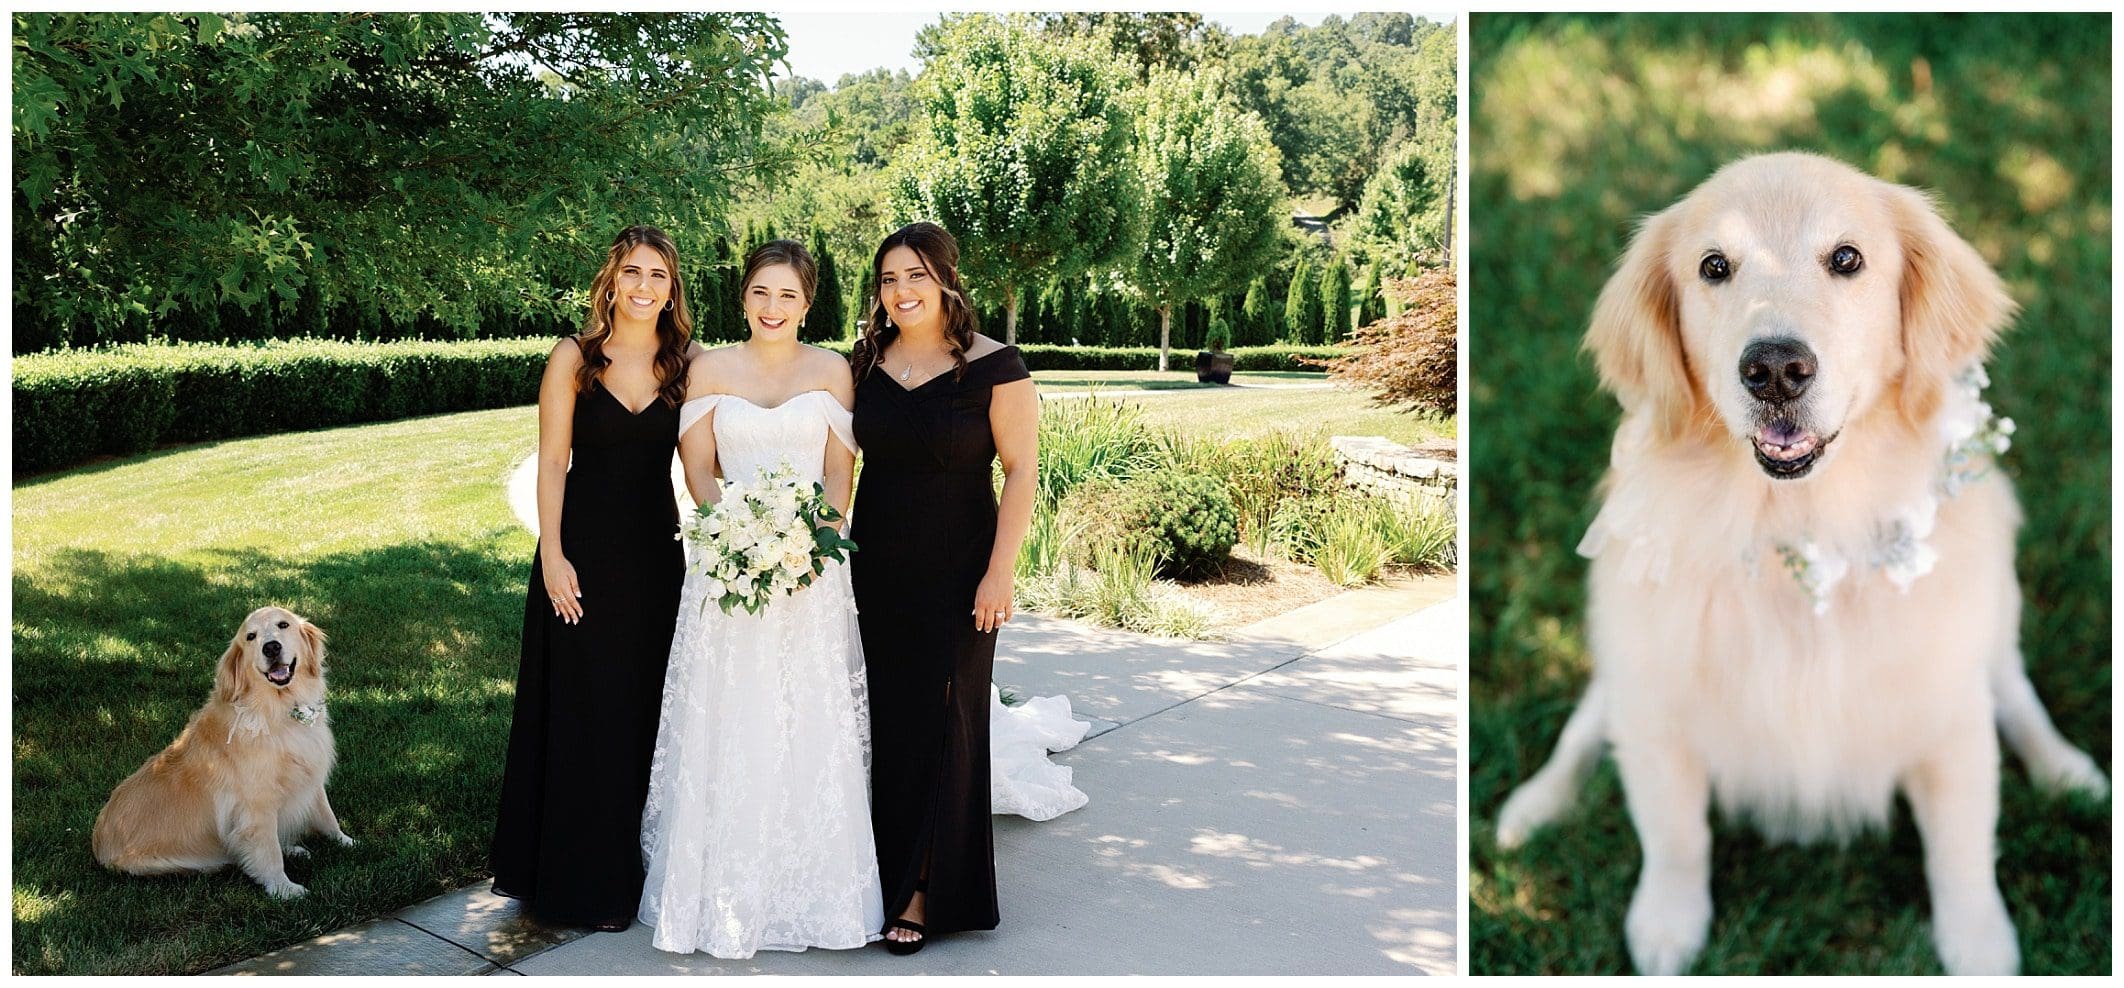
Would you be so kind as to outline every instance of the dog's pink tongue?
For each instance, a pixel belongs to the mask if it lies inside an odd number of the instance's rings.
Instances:
[[[1761,428],[1756,437],[1757,446],[1765,456],[1775,460],[1791,460],[1800,458],[1811,452],[1817,444],[1817,439],[1812,433],[1802,429],[1792,422],[1779,420],[1768,424]]]

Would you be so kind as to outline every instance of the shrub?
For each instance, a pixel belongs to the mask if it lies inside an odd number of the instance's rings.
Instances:
[[[1377,523],[1378,513],[1374,504],[1344,499],[1335,503],[1331,509],[1316,519],[1313,566],[1327,579],[1345,587],[1352,587],[1372,582],[1395,554]]]
[[[26,356],[13,360],[14,470],[18,476],[63,466],[100,454],[129,454],[173,442],[200,441],[533,402],[551,340],[530,340],[365,344],[293,339],[256,345],[144,344]]]
[[[1155,548],[1159,575],[1181,579],[1196,579],[1215,573],[1222,567],[1238,537],[1238,514],[1224,480],[1207,474],[1158,471],[1120,482],[1102,480],[1078,487],[1060,512],[1077,534],[1073,557],[1082,562],[1108,546]]]
[[[1272,550],[1290,560],[1310,565],[1314,562],[1321,542],[1321,533],[1328,517],[1336,511],[1340,498],[1331,492],[1289,499],[1274,505],[1267,524],[1267,543]]]
[[[1241,525],[1241,534],[1257,556],[1269,550],[1268,523],[1276,508],[1285,501],[1332,494],[1342,490],[1340,461],[1323,434],[1276,430],[1265,436],[1222,441],[1171,438],[1173,460],[1189,470],[1225,479]]]
[[[1157,547],[1146,542],[1130,545],[1102,545],[1091,553],[1090,567],[1064,561],[1042,576],[1018,580],[1021,605],[1028,610],[1070,618],[1084,619],[1108,626],[1171,637],[1201,639],[1213,636],[1213,616],[1178,593],[1171,584],[1154,580],[1160,554]]]
[[[1372,392],[1377,404],[1429,408],[1451,415],[1457,411],[1457,311],[1455,277],[1448,268],[1427,270],[1414,279],[1390,279],[1385,292],[1402,303],[1401,313],[1358,329],[1352,337],[1352,353],[1332,360],[1304,359],[1304,363],[1327,367],[1331,376]]]
[[[1044,404],[1039,429],[1039,467],[1038,504],[1056,506],[1077,486],[1095,480],[1121,481],[1171,464],[1156,435],[1143,423],[1141,409],[1124,402],[1085,398]]]
[[[1379,500],[1375,505],[1375,517],[1380,536],[1392,550],[1394,562],[1398,564],[1451,569],[1457,562],[1456,542],[1457,522],[1448,502],[1428,502],[1412,507]]]

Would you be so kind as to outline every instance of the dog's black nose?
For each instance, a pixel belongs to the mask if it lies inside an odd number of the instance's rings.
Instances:
[[[280,642],[276,640],[270,640],[262,646],[262,651],[266,657],[274,659],[279,658],[282,650],[282,646]]]
[[[1791,402],[1804,394],[1817,370],[1817,360],[1810,348],[1798,340],[1787,338],[1759,339],[1747,345],[1740,359],[1739,372],[1746,389],[1758,400],[1773,403]]]

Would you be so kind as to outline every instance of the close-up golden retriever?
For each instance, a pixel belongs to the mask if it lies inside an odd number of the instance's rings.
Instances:
[[[310,832],[320,833],[346,847],[354,843],[337,821],[323,788],[337,757],[325,707],[325,633],[287,609],[268,606],[248,615],[218,663],[212,694],[172,744],[117,786],[94,822],[92,845],[97,862],[120,872],[145,875],[216,870],[233,862],[277,899],[301,896],[306,890],[287,876],[284,858],[307,854],[298,842]]]
[[[1509,797],[1499,815],[1498,844],[1510,848],[1565,811],[1606,747],[1615,755],[1644,859],[1623,926],[1630,955],[1641,973],[1681,973],[1703,946],[1711,923],[1711,804],[1753,822],[1773,839],[1838,839],[1887,822],[1898,791],[1907,799],[1923,842],[1935,947],[1949,973],[2011,973],[2018,967],[2017,935],[1997,883],[1994,844],[1999,798],[1999,735],[2046,788],[2105,792],[2099,766],[2057,733],[2023,670],[2014,547],[2021,515],[2008,481],[1991,460],[2012,431],[1980,398],[1986,352],[2015,309],[2000,279],[1921,194],[1815,155],[1779,152],[1727,165],[1678,203],[1646,219],[1597,302],[1585,345],[1623,409],[1596,518],[1578,550],[1590,559],[1587,627],[1595,674],[1548,763]]]

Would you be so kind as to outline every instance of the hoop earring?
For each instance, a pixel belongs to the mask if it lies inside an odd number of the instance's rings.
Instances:
[[[663,311],[669,312],[673,310],[675,300],[667,299],[666,305],[663,307]]]
[[[606,300],[608,303],[614,301],[616,297],[615,292],[609,289],[606,296]]]

